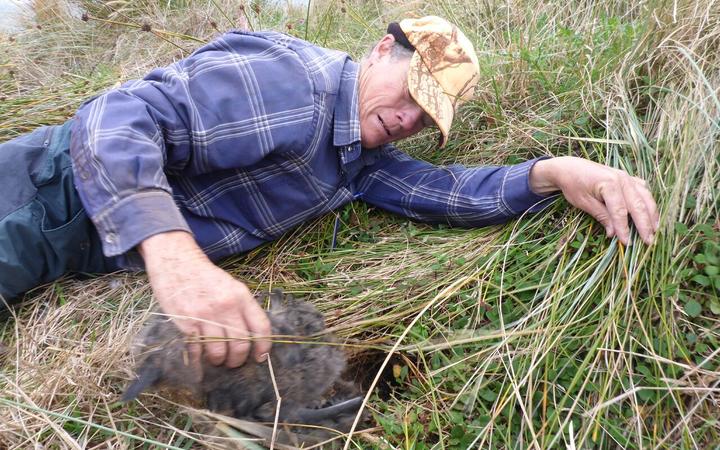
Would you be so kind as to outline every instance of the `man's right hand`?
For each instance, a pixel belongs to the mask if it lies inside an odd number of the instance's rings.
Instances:
[[[237,280],[211,262],[198,246],[191,234],[183,231],[172,231],[155,235],[142,242],[139,247],[156,298],[164,313],[168,314],[183,333],[190,337],[196,337],[203,341],[202,348],[197,344],[189,344],[189,351],[193,359],[200,357],[201,353],[213,364],[237,367],[245,362],[252,346],[252,355],[258,362],[264,359],[263,355],[269,352],[271,344],[268,340],[257,340],[249,341],[247,336],[271,336],[271,327],[267,315],[257,302],[245,284]]]
[[[628,224],[628,215],[632,218],[640,236],[646,244],[651,245],[659,226],[659,212],[655,201],[645,181],[639,178],[630,176],[627,172],[590,161],[583,158],[564,156],[538,161],[533,167],[530,173],[529,181],[532,191],[541,195],[560,190],[569,203],[587,212],[605,226],[608,237],[616,236],[623,244],[628,245],[630,240],[630,230]]]

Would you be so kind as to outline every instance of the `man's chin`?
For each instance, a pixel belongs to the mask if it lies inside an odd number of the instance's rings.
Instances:
[[[377,148],[390,143],[392,142],[392,139],[381,139],[373,138],[375,139],[371,139],[365,140],[361,139],[361,144],[363,148],[370,149]]]
[[[368,149],[373,149],[383,145],[383,143],[379,143],[375,140],[371,140],[365,141],[361,140],[361,144],[363,148]]]
[[[363,148],[370,149],[376,148],[391,142],[393,141],[390,138],[385,132],[381,133],[378,132],[377,128],[365,125],[367,126],[361,127],[361,144]]]

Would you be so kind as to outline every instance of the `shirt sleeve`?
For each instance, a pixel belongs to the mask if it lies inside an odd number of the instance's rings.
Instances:
[[[422,222],[441,223],[463,227],[479,227],[504,222],[525,212],[537,212],[549,205],[555,196],[541,196],[531,191],[529,184],[529,173],[532,167],[540,158],[509,166],[491,166],[467,168],[461,165],[454,165],[442,167],[412,158],[392,146],[386,146],[377,161],[360,172],[356,182],[357,195],[372,205]]]
[[[78,110],[73,124],[71,146],[76,187],[83,203],[99,233],[105,256],[112,257],[127,252],[148,237],[161,232],[190,229],[173,200],[167,175],[191,176],[251,166],[269,154],[303,146],[310,140],[314,115],[312,84],[305,67],[295,52],[259,35],[230,32],[198,50],[189,57],[166,67],[153,70],[143,79],[130,82],[89,101]]]

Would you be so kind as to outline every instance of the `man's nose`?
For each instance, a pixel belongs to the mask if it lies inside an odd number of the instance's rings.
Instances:
[[[422,119],[423,110],[419,105],[415,104],[410,104],[403,108],[398,111],[398,118],[401,124],[403,129],[407,130],[411,130],[415,128]]]

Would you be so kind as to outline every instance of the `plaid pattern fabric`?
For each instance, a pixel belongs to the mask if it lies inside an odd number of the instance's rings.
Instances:
[[[527,211],[536,212],[545,208],[554,197],[540,196],[532,192],[529,186],[529,172],[534,164],[542,158],[533,159],[513,166],[489,166],[470,168],[459,165],[440,167],[413,158],[391,146],[387,146],[376,163],[364,169],[356,179],[357,188],[366,202],[419,221],[431,223],[440,223],[463,227],[478,227],[502,223]]]
[[[501,222],[541,200],[527,187],[527,175],[533,161],[520,166],[481,169],[439,168],[408,157],[391,146],[371,150],[361,148],[357,83],[359,67],[344,53],[323,48],[276,32],[230,32],[170,66],[154,70],[143,79],[129,82],[86,102],[77,112],[72,129],[71,151],[76,186],[85,207],[98,230],[106,256],[117,256],[119,266],[133,266],[141,262],[132,248],[151,235],[170,230],[189,230],[212,260],[248,250],[276,238],[306,220],[327,213],[360,196],[373,204],[421,220],[472,226]]]

